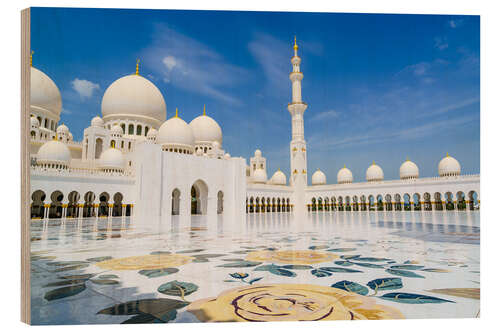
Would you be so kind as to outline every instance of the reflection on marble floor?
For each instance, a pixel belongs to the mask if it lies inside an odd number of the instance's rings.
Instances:
[[[425,318],[449,318],[476,317],[479,312],[479,241],[480,235],[479,212],[425,212],[314,212],[298,217],[288,213],[249,214],[244,222],[224,220],[224,216],[175,217],[170,221],[162,221],[157,218],[135,220],[127,218],[94,219],[40,220],[31,222],[31,300],[33,324],[153,323],[172,322],[367,319]]]

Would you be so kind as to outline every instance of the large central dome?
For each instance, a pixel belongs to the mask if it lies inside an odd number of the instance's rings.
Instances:
[[[30,92],[30,104],[32,109],[39,110],[44,110],[44,114],[49,113],[58,119],[60,115],[62,104],[60,92],[56,85],[51,78],[41,71],[31,66],[31,76],[30,83],[31,87]]]
[[[139,75],[128,75],[117,80],[108,87],[104,94],[101,107],[103,117],[105,121],[109,118],[133,117],[156,121],[160,125],[166,120],[166,107],[165,102],[161,93],[155,85],[150,81]]]

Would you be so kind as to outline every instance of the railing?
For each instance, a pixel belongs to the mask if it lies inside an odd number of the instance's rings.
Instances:
[[[30,171],[30,175],[41,175],[66,177],[83,176],[113,177],[133,178],[135,173],[131,170],[127,170],[123,172],[106,172],[98,169],[82,168],[74,168],[62,169],[50,168],[39,166],[31,166]]]
[[[333,189],[347,189],[366,187],[373,187],[383,185],[399,185],[424,184],[430,182],[439,181],[450,182],[463,180],[467,180],[476,178],[479,179],[481,174],[466,174],[464,175],[455,176],[435,177],[429,177],[413,179],[402,179],[386,180],[370,182],[366,181],[362,182],[358,182],[343,184],[330,184],[311,186],[307,187],[306,191],[326,190]]]

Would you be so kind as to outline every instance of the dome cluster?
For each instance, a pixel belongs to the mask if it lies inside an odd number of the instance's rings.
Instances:
[[[461,167],[459,162],[454,158],[447,154],[440,162],[438,166],[438,173],[440,177],[457,176],[461,174]],[[419,168],[415,163],[408,159],[402,163],[399,170],[400,178],[402,180],[413,180],[419,178]],[[373,162],[367,170],[366,173],[366,180],[370,182],[384,181],[384,173],[381,167]],[[353,182],[353,173],[345,166],[337,172],[337,184],[348,184]],[[312,181],[312,185],[318,185],[323,184],[321,181],[325,175],[319,169],[313,174]],[[326,176],[325,178],[325,184],[326,182]]]
[[[215,150],[217,151],[221,149],[222,141],[222,130],[215,120],[204,113],[200,116],[194,119],[188,124],[178,116],[178,111],[176,108],[176,115],[163,123],[159,129],[156,138],[156,142],[162,145],[162,150],[167,151],[191,154],[195,153],[199,156],[203,155],[210,151]]]

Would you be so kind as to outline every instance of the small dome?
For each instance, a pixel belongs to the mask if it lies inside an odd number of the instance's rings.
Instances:
[[[213,149],[217,150],[221,148],[219,147],[221,147],[219,142],[217,141],[213,141],[212,144]]]
[[[366,180],[370,182],[371,181],[381,181],[384,179],[384,175],[383,171],[381,167],[375,164],[375,162],[373,162],[373,164],[367,169],[366,174]]]
[[[69,141],[73,141],[73,134],[70,132],[68,136],[69,137]]]
[[[104,127],[104,123],[103,119],[98,116],[95,116],[91,121],[91,126],[94,127]]]
[[[275,185],[286,185],[287,179],[286,180],[286,176],[279,168],[273,175],[271,179],[271,183]]]
[[[123,136],[123,131],[122,127],[118,125],[113,125],[110,130],[110,134],[113,136]]]
[[[31,67],[30,90],[30,107],[35,110],[40,109],[46,112],[50,112],[52,114],[58,119],[62,108],[62,102],[59,89],[49,76],[34,67]]]
[[[224,155],[224,159],[229,160],[231,157],[232,156],[228,153],[225,153]]]
[[[161,126],[157,138],[157,142],[162,145],[163,148],[186,149],[191,153],[194,151],[194,137],[192,129],[189,125],[176,114],[176,116],[167,120]]]
[[[452,157],[447,153],[446,157],[443,158],[439,163],[438,168],[438,172],[440,177],[449,176],[456,176],[460,175],[461,171],[461,167],[459,162],[454,158]]]
[[[71,155],[69,150],[67,146],[62,141],[52,140],[48,141],[41,146],[37,154],[37,164],[41,165],[54,164],[60,166],[68,166],[71,159]]]
[[[254,153],[254,157],[261,157],[262,155],[262,153],[260,149],[256,149]]]
[[[123,171],[125,164],[125,160],[122,153],[119,149],[113,148],[109,148],[103,152],[99,160],[99,167],[102,169],[106,169],[114,171]]]
[[[189,124],[193,131],[195,139],[195,144],[207,144],[216,141],[222,146],[222,131],[218,123],[212,118],[204,114],[199,116],[192,120]]]
[[[417,165],[413,162],[409,160],[406,160],[400,167],[400,178],[403,179],[415,179],[419,177],[419,169]]]
[[[326,184],[326,175],[319,169],[317,169],[312,176],[312,185],[322,185]]]
[[[157,135],[158,135],[158,131],[156,129],[152,128],[150,129],[149,130],[147,136],[148,139],[156,139]]]
[[[39,128],[40,124],[37,118],[33,116],[32,117],[31,115],[30,120],[31,127],[38,128]]]
[[[113,82],[106,90],[103,96],[101,107],[103,117],[117,116],[122,117],[132,116],[141,117],[161,123],[165,121],[166,117],[166,107],[164,99],[161,93],[153,83],[140,75],[127,75]]]
[[[266,183],[267,181],[267,175],[264,169],[260,168],[256,170],[255,171],[253,175],[253,181],[256,183]]]
[[[343,168],[338,171],[337,176],[337,180],[338,184],[343,184],[352,183],[353,181],[353,177],[352,173],[349,169],[344,166]]]
[[[69,129],[66,125],[62,124],[57,127],[56,132],[58,134],[64,134],[68,135],[69,133]]]

